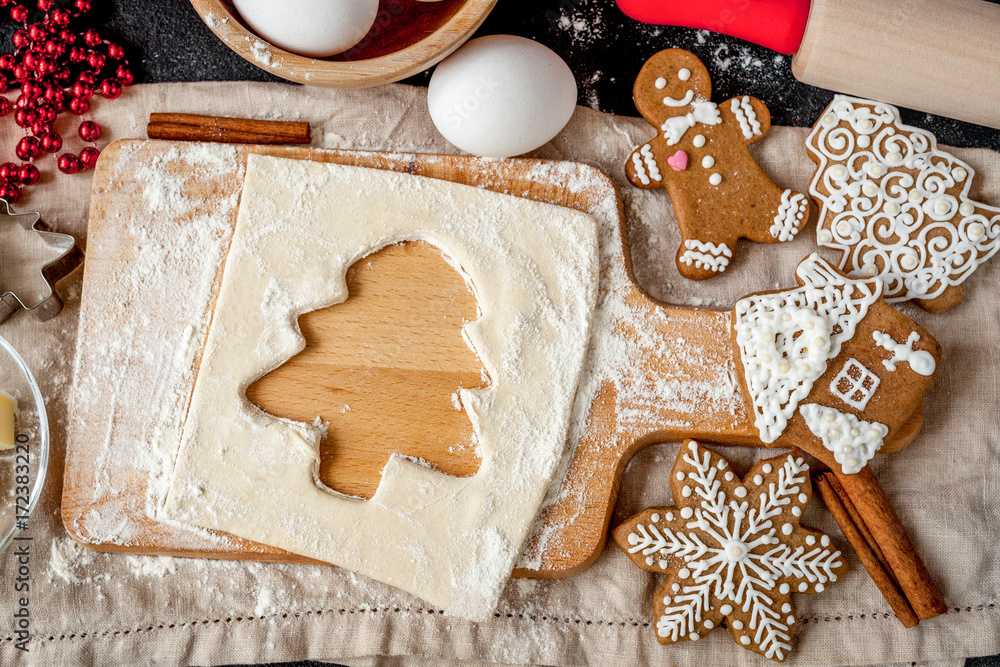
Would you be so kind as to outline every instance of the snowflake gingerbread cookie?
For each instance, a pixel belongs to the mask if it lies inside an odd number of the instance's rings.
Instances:
[[[897,108],[886,104],[837,95],[817,122],[807,140],[807,149],[818,166],[808,193],[822,206],[816,235],[820,245],[842,251],[840,267],[853,277],[878,277],[884,282],[886,301],[893,302],[912,299],[929,312],[941,312],[955,306],[962,299],[964,281],[1000,248],[1000,210],[968,198],[974,174],[971,166],[938,148],[933,134],[901,123]]]
[[[743,371],[738,379],[763,444],[776,447],[801,447],[845,474],[859,473],[877,452],[902,449],[916,437],[922,418],[924,397],[934,379],[941,356],[941,347],[923,328],[886,303],[880,279],[854,280],[840,273],[815,253],[801,261],[795,273],[800,286],[791,290],[756,293],[739,300],[733,308],[733,347]]]
[[[779,663],[788,656],[796,623],[792,593],[817,594],[848,571],[846,560],[827,535],[799,524],[802,514],[810,499],[811,488],[806,460],[794,453],[757,462],[741,481],[724,458],[689,439],[683,443],[671,476],[671,489],[677,506],[649,508],[626,520],[613,531],[614,540],[641,569],[667,575],[655,594],[656,638],[662,645],[701,638],[717,626],[725,626],[734,642]]]
[[[683,49],[667,49],[656,54],[645,63],[635,83],[632,96],[641,115],[659,131],[657,137],[634,151],[626,163],[626,175],[632,184],[642,189],[666,188],[673,204],[682,240],[676,256],[678,271],[687,278],[698,280],[710,278],[726,270],[740,238],[763,243],[790,242],[808,220],[809,201],[806,195],[776,186],[755,161],[747,147],[764,137],[770,126],[769,110],[761,101],[746,95],[718,104],[711,102],[711,82],[707,69],[695,55]]]

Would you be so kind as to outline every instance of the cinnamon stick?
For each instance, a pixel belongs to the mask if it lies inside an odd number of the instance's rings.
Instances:
[[[860,515],[881,551],[895,578],[917,616],[921,620],[933,618],[947,611],[948,607],[889,500],[879,485],[869,466],[854,474],[843,474],[837,467],[833,472]]]
[[[304,122],[276,121],[206,116],[190,114],[166,113],[151,113],[147,128],[147,136],[152,139],[257,144],[309,144],[311,139],[309,123]]]
[[[834,474],[828,473],[825,478],[830,485],[848,514],[850,519],[858,530],[879,561],[882,567],[892,579],[894,583],[898,585],[893,572],[880,547],[858,511]]]
[[[835,519],[863,565],[901,623],[907,628],[917,626],[919,619],[897,584],[889,569],[885,566],[852,518],[834,487],[837,478],[831,473],[822,473],[815,476],[815,485],[826,506]]]

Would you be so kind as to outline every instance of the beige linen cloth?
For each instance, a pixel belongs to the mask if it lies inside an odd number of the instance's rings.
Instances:
[[[760,665],[768,662],[734,644],[724,631],[714,632],[701,641],[664,647],[656,643],[651,622],[656,576],[639,570],[613,544],[586,572],[566,580],[512,580],[493,621],[479,626],[428,608],[418,599],[338,568],[137,557],[89,552],[69,541],[60,521],[59,504],[80,291],[80,273],[61,285],[68,307],[57,319],[43,325],[22,312],[0,328],[29,361],[48,399],[54,446],[44,497],[32,520],[31,652],[23,655],[12,646],[13,592],[5,582],[0,615],[0,664],[216,664],[282,661],[308,658],[368,665],[441,664],[449,662],[567,665]],[[1000,320],[1000,259],[993,259],[968,281],[965,302],[948,314],[931,316],[909,306],[903,308],[941,341],[945,351],[941,372],[928,397],[924,431],[909,450],[875,459],[873,467],[949,603],[949,613],[905,631],[852,555],[852,572],[820,596],[796,596],[800,625],[789,665],[908,663],[960,664],[960,657],[1000,652]],[[344,92],[273,84],[201,83],[136,86],[116,101],[96,103],[92,116],[106,129],[102,141],[141,136],[150,110],[310,121],[317,146],[426,152],[455,152],[434,130],[426,110],[424,89],[399,86]],[[641,192],[623,181],[623,164],[632,149],[654,135],[642,119],[613,117],[580,107],[564,132],[534,156],[588,162],[611,174],[624,194],[637,277],[652,296],[677,303],[727,308],[746,292],[792,286],[796,262],[815,248],[814,222],[793,242],[779,246],[744,246],[724,277],[696,284],[678,276],[673,262],[679,236],[665,191]],[[86,240],[89,177],[56,175],[52,158],[42,163],[47,175],[16,208],[39,211],[53,227]],[[661,444],[641,450],[625,472],[616,522],[645,506],[671,504],[667,479],[678,444]],[[805,190],[813,168],[802,144],[807,130],[777,127],[754,150],[780,186]],[[984,150],[956,150],[978,172],[973,195],[1000,205],[1000,155]],[[830,533],[841,549],[850,549],[817,498],[803,522]],[[767,451],[728,447],[720,450],[743,469]],[[0,558],[0,578],[11,581],[15,565],[9,552]],[[3,123],[2,146],[14,147],[14,123]]]

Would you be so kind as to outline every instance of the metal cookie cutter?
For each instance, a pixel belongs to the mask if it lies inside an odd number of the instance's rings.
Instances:
[[[9,204],[0,197],[0,224],[18,224],[27,231],[37,232],[49,247],[61,251],[60,255],[53,261],[41,267],[40,273],[48,289],[48,294],[40,299],[37,303],[25,304],[14,292],[6,291],[0,297],[0,323],[2,323],[20,308],[24,308],[40,321],[47,321],[60,313],[63,307],[63,303],[55,290],[55,284],[81,265],[84,259],[84,253],[77,245],[75,238],[69,235],[50,231],[48,225],[40,220],[40,214],[36,212],[15,214],[10,211]]]

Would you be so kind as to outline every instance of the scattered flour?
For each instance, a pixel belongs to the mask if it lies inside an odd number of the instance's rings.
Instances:
[[[52,581],[57,578],[71,584],[88,583],[92,580],[81,571],[93,561],[94,553],[79,544],[70,538],[54,539],[50,546],[49,580]]]
[[[163,556],[126,556],[126,561],[133,575],[140,577],[163,577],[167,575],[176,573],[178,558]]]
[[[213,30],[217,29],[222,25],[229,23],[229,17],[221,17],[213,12],[209,12],[204,16],[204,20],[207,26]]]
[[[246,39],[251,43],[251,53],[255,62],[266,68],[280,68],[280,63],[274,61],[270,47],[267,43],[253,37],[249,36]]]

